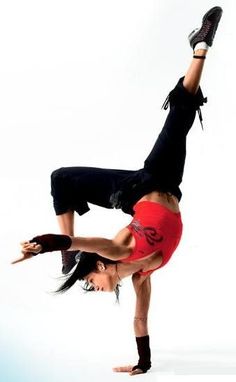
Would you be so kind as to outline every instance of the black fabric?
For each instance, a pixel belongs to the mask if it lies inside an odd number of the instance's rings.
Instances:
[[[132,370],[141,369],[145,374],[151,367],[151,352],[149,343],[150,341],[149,335],[145,336],[139,337],[136,337],[136,341],[139,358],[138,364],[134,366]]]
[[[36,243],[41,245],[43,249],[39,252],[42,253],[54,251],[61,250],[66,250],[70,248],[72,241],[70,237],[66,235],[46,234],[45,235],[37,236],[33,238],[30,242],[36,242]]]
[[[110,201],[111,194],[116,191],[123,179],[136,173],[136,171],[130,170],[109,169],[92,167],[63,167],[54,171],[51,175],[51,192],[53,199],[54,208],[57,215],[62,214],[70,210],[76,211],[80,216],[89,211],[88,203],[94,204],[106,208],[114,208]]]
[[[195,96],[191,94],[183,87],[183,78],[181,78],[174,89],[170,92],[164,105],[165,110],[170,104],[170,109],[164,125],[150,153],[144,162],[144,167],[137,170],[129,170],[107,169],[92,167],[65,167],[54,171],[51,176],[51,193],[53,197],[54,208],[57,215],[62,214],[70,210],[76,211],[80,216],[89,211],[88,202],[106,208],[118,208],[128,214],[133,215],[133,206],[141,197],[150,192],[155,190],[163,192],[168,192],[176,196],[180,200],[182,196],[181,191],[179,187],[182,181],[186,154],[186,137],[194,121],[197,109],[201,118],[200,108],[206,101],[200,88]]]
[[[206,56],[197,55],[193,55],[193,58],[198,59],[202,59],[202,60],[206,59]]]

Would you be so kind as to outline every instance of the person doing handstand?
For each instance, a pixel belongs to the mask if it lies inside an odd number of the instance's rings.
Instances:
[[[222,15],[222,8],[214,7],[204,15],[201,27],[193,31],[189,36],[190,45],[193,50],[193,58],[187,71],[170,93],[164,105],[164,109],[170,108],[165,124],[144,164],[143,168],[136,171],[126,170],[103,169],[88,167],[69,167],[56,170],[52,173],[52,194],[56,213],[61,231],[61,235],[49,234],[38,236],[22,244],[22,256],[11,263],[15,264],[41,253],[62,250],[63,273],[67,274],[75,267],[58,291],[63,292],[67,290],[78,280],[85,280],[85,289],[97,291],[115,291],[118,297],[120,280],[131,275],[136,297],[134,328],[139,358],[137,365],[114,368],[118,372],[124,371],[133,375],[147,372],[151,367],[151,354],[147,321],[151,292],[151,273],[167,264],[180,241],[182,233],[182,223],[179,203],[182,195],[179,187],[182,181],[186,154],[186,137],[193,124],[197,110],[202,121],[200,108],[206,101],[199,86],[203,68],[208,49],[212,45],[217,27]],[[74,211],[81,215],[89,211],[88,202],[107,208],[120,208],[124,212],[133,216],[130,224],[119,231],[112,240],[98,237],[74,237]]]

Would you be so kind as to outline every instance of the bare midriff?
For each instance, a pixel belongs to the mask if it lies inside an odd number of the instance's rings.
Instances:
[[[154,191],[150,193],[143,196],[138,202],[143,201],[149,201],[158,203],[164,206],[174,213],[178,213],[180,212],[178,200],[175,196],[169,193],[163,193],[156,191]]]

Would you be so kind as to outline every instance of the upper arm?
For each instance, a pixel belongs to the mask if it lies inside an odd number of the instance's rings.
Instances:
[[[127,258],[130,254],[130,250],[127,246],[115,243],[117,242],[111,239],[108,246],[101,249],[102,250],[97,251],[101,256],[115,261],[121,260]]]
[[[96,237],[71,237],[72,241],[72,246],[71,244],[70,250],[76,250],[78,249],[82,251],[94,252],[102,256],[111,260],[117,261],[125,258],[129,256],[130,252],[129,248],[127,246],[119,244],[114,240]]]

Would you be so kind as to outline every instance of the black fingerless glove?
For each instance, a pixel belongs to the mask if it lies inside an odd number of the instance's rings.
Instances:
[[[70,237],[66,235],[46,234],[45,235],[37,236],[30,240],[30,243],[35,242],[41,245],[43,249],[38,253],[42,253],[60,250],[65,250],[69,249],[72,243],[72,241]],[[33,253],[32,253],[34,255],[38,255]]]
[[[141,337],[136,337],[137,349],[138,349],[139,359],[138,364],[135,366],[134,366],[132,370],[141,369],[145,374],[151,367],[151,352],[149,344],[149,335]]]

